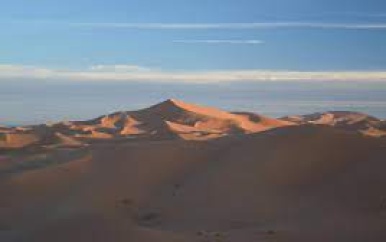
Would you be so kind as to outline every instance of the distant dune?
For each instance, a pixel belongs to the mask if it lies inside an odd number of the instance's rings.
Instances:
[[[376,118],[363,113],[343,111],[330,111],[332,112],[316,113],[307,115],[291,116],[285,117],[280,120],[283,120],[300,124],[304,124],[307,123],[321,125],[326,125],[350,131],[359,132],[367,135],[374,136],[386,136],[386,128],[385,121]]]
[[[172,100],[167,101],[139,111],[118,112],[87,121],[66,122],[48,125],[1,129],[0,144],[0,241],[57,242],[104,242],[109,241],[164,242],[247,242],[264,241],[293,242],[297,241],[338,242],[386,241],[386,175],[386,139],[382,138],[385,122],[363,114],[344,112],[332,112],[275,119],[252,113],[228,112]]]

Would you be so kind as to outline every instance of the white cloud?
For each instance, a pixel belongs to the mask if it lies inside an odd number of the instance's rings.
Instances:
[[[264,43],[263,41],[257,40],[175,40],[172,42],[176,43],[189,44],[226,44],[245,45],[255,45]]]
[[[57,80],[76,81],[139,81],[158,82],[181,83],[210,83],[229,82],[252,81],[377,81],[386,82],[386,71],[339,71],[329,72],[325,71],[313,72],[291,71],[263,70],[224,70],[202,71],[175,71],[153,70],[136,66],[133,70],[132,66],[120,65],[122,68],[103,66],[104,65],[90,67],[83,70],[53,69],[40,67],[16,65],[0,65],[0,80],[44,80],[53,81]]]
[[[116,28],[162,30],[179,30],[222,29],[236,30],[239,29],[263,29],[294,28],[323,29],[341,29],[364,30],[386,30],[386,23],[337,23],[315,22],[261,22],[239,23],[124,23],[104,22],[106,23],[99,22],[89,23],[83,22],[85,23],[69,23],[70,25],[80,27],[107,28]]]
[[[121,22],[74,22],[54,21],[40,20],[42,21],[21,20],[17,21],[11,21],[12,23],[23,24],[66,26],[81,28],[95,28],[124,29],[155,30],[210,30],[221,29],[225,30],[260,29],[289,29],[293,28],[306,29],[326,29],[349,30],[386,30],[386,21],[378,22],[354,22],[334,22],[312,21],[285,21],[263,22],[240,22],[226,23],[222,22],[216,23],[165,23],[161,22],[145,23]],[[371,18],[375,17],[380,18],[386,17],[386,13],[367,13],[345,12],[324,12],[326,13],[314,14],[304,14],[299,16],[320,17],[325,17],[331,15],[361,17],[367,17]]]

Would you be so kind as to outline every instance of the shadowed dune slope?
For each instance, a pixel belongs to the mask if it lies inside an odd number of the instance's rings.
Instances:
[[[220,139],[203,141],[168,140],[162,141],[148,141],[120,144],[96,144],[85,149],[85,156],[68,157],[67,162],[0,177],[0,241],[7,241],[150,241],[233,241],[237,242],[262,241],[386,241],[386,195],[384,191],[386,184],[385,168],[386,144],[383,139],[378,139],[323,126],[301,125],[277,128],[258,133],[224,137]],[[169,122],[181,123],[179,118]]]

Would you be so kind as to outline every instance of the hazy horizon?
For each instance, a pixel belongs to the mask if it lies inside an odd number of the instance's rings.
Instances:
[[[229,111],[249,111],[274,117],[328,111],[353,111],[366,113],[382,119],[386,119],[386,88],[382,83],[374,82],[333,83],[329,82],[278,82],[252,82],[209,84],[204,85],[200,84],[150,83],[137,82],[125,83],[118,82],[106,83],[87,83],[65,82],[58,83],[46,82],[38,83],[23,82],[10,82],[3,84],[0,93],[0,110],[2,110],[0,124],[7,125],[21,125],[34,124],[67,120],[86,120],[117,111],[124,111],[141,109],[157,103],[169,98],[173,98],[201,105],[211,106]]]

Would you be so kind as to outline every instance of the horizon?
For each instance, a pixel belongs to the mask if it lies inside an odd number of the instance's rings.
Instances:
[[[7,125],[25,125],[76,120],[87,120],[118,111],[129,111],[145,108],[170,98],[178,99],[188,103],[193,103],[204,106],[209,106],[228,111],[248,111],[276,118],[289,115],[298,115],[331,111],[350,111],[364,113],[382,119],[386,119],[386,87],[379,83],[321,83],[317,86],[312,82],[269,82],[253,83],[255,82],[212,84],[188,84],[132,83],[99,83],[90,85],[89,83],[49,83],[42,85],[13,83],[13,85],[5,85],[0,91],[0,110],[3,110],[0,124]]]

